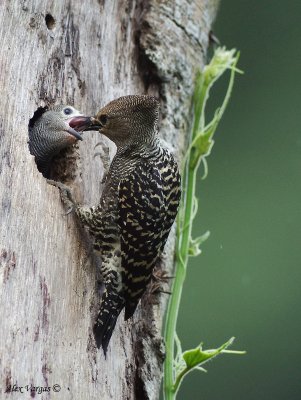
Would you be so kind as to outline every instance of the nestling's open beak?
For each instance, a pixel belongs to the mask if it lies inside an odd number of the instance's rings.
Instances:
[[[77,139],[79,140],[83,140],[83,139],[79,132],[78,132],[74,129],[72,127],[68,127],[64,130],[73,136]]]

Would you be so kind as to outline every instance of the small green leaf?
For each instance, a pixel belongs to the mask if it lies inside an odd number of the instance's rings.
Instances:
[[[201,366],[215,357],[222,353],[245,354],[245,352],[234,351],[226,350],[233,342],[235,338],[233,337],[217,349],[202,350],[202,343],[196,348],[185,351],[182,355],[182,361],[180,358],[178,353],[177,356],[177,361],[176,376],[175,383],[173,387],[175,393],[177,392],[180,386],[181,382],[185,375],[194,370],[199,370],[203,372],[208,372]],[[177,347],[179,352],[179,340],[177,337]]]
[[[199,157],[201,156],[205,156],[209,155],[211,150],[214,143],[212,139],[211,138],[212,135],[208,135],[208,134],[206,131],[205,133],[201,133],[197,136],[193,146],[197,151]]]
[[[189,370],[193,369],[197,366],[199,366],[203,364],[214,357],[215,357],[232,344],[234,340],[234,337],[232,338],[217,349],[212,349],[203,351],[202,348],[202,344],[200,344],[197,348],[186,351],[183,354],[183,358],[186,364],[187,369]]]
[[[239,57],[239,53],[234,49],[228,51],[224,48],[218,48],[216,51],[214,56],[211,61],[197,77],[197,81],[196,90],[194,98],[195,116],[195,121],[193,130],[192,141],[187,152],[187,159],[189,154],[190,156],[189,168],[193,170],[198,167],[200,160],[210,155],[214,143],[213,138],[215,132],[228,103],[232,91],[234,80],[234,76],[236,72],[241,72],[236,67]],[[205,126],[205,107],[209,96],[210,90],[214,82],[229,68],[231,71],[230,78],[226,94],[223,102],[220,108],[217,109],[212,120]],[[205,167],[205,176],[207,175],[207,171]]]
[[[204,67],[204,80],[208,85],[212,85],[227,69],[235,69],[235,72],[241,73],[243,72],[235,68],[237,59],[236,49],[226,50],[226,47],[220,47],[216,49],[216,50],[209,64]]]
[[[189,256],[198,256],[203,251],[200,249],[200,245],[206,241],[209,237],[210,236],[210,232],[208,231],[202,235],[194,239],[191,239],[190,242],[189,252]]]

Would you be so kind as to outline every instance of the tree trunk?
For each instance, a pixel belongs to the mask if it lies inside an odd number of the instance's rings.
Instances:
[[[96,349],[92,332],[93,319],[100,301],[97,282],[97,264],[90,254],[89,242],[72,215],[65,216],[57,188],[48,185],[37,169],[35,162],[28,149],[28,122],[38,107],[61,103],[73,105],[84,113],[93,114],[110,100],[126,94],[148,93],[158,95],[161,101],[161,133],[180,159],[191,121],[190,112],[195,70],[203,65],[211,25],[217,6],[217,0],[99,0],[83,1],[11,0],[0,3],[0,81],[1,99],[0,126],[0,302],[0,355],[1,399],[11,398],[11,391],[22,391],[28,395],[17,394],[12,398],[73,399],[158,399],[164,353],[161,331],[167,295],[146,293],[134,317],[128,322],[123,322],[123,312],[119,319],[111,340],[106,360],[102,351]],[[97,132],[87,132],[82,142],[66,153],[66,172],[60,177],[72,188],[78,201],[89,205],[96,204],[100,198],[103,167],[100,157],[93,158],[95,145],[101,140]],[[174,248],[171,234],[164,257],[164,269],[171,270]],[[45,388],[40,398],[38,392],[30,390],[31,386]]]

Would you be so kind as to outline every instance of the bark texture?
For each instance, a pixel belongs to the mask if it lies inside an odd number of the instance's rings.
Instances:
[[[38,107],[61,103],[73,105],[84,113],[92,114],[109,101],[122,95],[147,93],[158,95],[161,100],[161,135],[181,158],[190,122],[190,107],[196,68],[202,66],[208,43],[208,36],[217,6],[217,0],[93,0],[89,1],[11,0],[0,3],[0,84],[1,100],[0,125],[0,398],[80,399],[120,399],[151,400],[158,399],[164,353],[161,329],[167,295],[146,294],[133,319],[125,323],[120,317],[108,350],[107,359],[95,348],[91,325],[99,303],[97,279],[97,261],[90,255],[88,237],[78,226],[72,215],[65,216],[58,191],[47,183],[38,170],[28,148],[28,124]],[[104,164],[99,157],[93,158],[95,145],[101,140],[97,132],[87,133],[84,141],[66,153],[65,171],[60,177],[72,187],[76,198],[83,203],[91,205],[99,201]],[[165,269],[171,269],[173,256],[173,237],[167,244],[163,265]],[[51,388],[42,394],[28,391],[31,385]],[[8,391],[22,386],[25,394]]]

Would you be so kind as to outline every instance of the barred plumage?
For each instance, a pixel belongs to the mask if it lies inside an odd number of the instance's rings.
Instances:
[[[157,133],[159,106],[157,99],[151,96],[140,96],[125,96],[113,101],[98,112],[95,119],[95,127],[100,126],[99,131],[116,143],[117,151],[107,175],[103,192],[99,205],[95,207],[81,207],[71,201],[80,220],[87,226],[94,241],[94,249],[100,256],[102,260],[101,270],[105,287],[100,309],[94,327],[94,335],[98,347],[102,346],[105,354],[119,314],[125,307],[125,321],[132,316],[151,278],[152,271],[158,261],[177,213],[180,197],[180,177],[177,165],[171,153],[161,146]],[[70,201],[70,195],[66,202]]]

